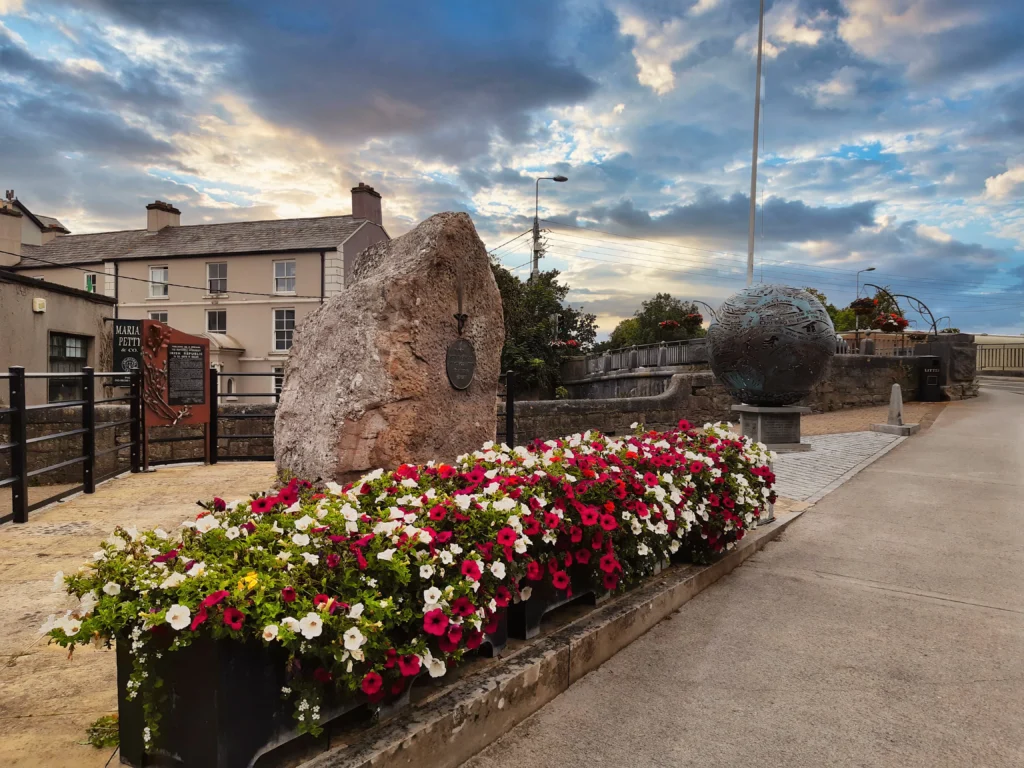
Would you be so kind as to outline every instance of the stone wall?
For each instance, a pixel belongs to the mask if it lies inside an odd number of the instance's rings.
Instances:
[[[223,405],[219,408],[221,416],[267,414],[269,418],[220,419],[219,435],[267,435],[263,438],[220,441],[220,457],[273,456],[273,404],[259,405]],[[96,449],[99,453],[130,441],[130,424],[103,429],[101,425],[125,421],[130,417],[128,405],[96,405]],[[32,438],[75,430],[81,427],[81,409],[77,407],[29,411],[28,438]],[[82,455],[82,434],[31,444],[29,451],[29,471],[56,464]],[[203,457],[203,440],[150,444],[150,463],[173,461],[201,461]],[[81,483],[83,466],[79,463],[45,473],[29,480],[31,485]],[[98,457],[96,464],[96,477],[100,478],[117,471],[128,471],[130,467],[130,448]],[[202,425],[150,429],[150,438],[167,437],[203,437]],[[0,443],[8,443],[10,434],[9,414],[0,417]],[[0,454],[0,479],[10,475],[10,451],[5,451]]]
[[[642,376],[643,372],[635,372],[616,380],[616,386],[627,387],[631,382],[668,382],[664,392],[649,396],[530,402],[516,403],[516,442],[520,444],[535,438],[547,439],[590,429],[620,435],[630,432],[632,423],[639,422],[653,428],[666,428],[685,418],[694,423],[735,419],[729,407],[735,402],[709,371]],[[834,357],[826,376],[802,404],[820,412],[888,403],[892,384],[899,383],[906,401],[917,399],[920,362],[914,358],[872,357],[857,355],[842,355]],[[500,440],[504,436],[505,415],[503,402],[498,409],[498,431]]]

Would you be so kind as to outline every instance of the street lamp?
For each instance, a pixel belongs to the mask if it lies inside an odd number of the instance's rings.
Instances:
[[[539,182],[542,180],[551,180],[559,183],[568,181],[568,177],[561,175],[557,175],[553,177],[541,177],[536,179],[535,190],[535,215],[533,227],[533,264],[531,272],[531,280],[539,275],[539,259],[541,250],[540,239],[539,214]]]
[[[858,270],[856,274],[856,292],[855,299],[859,299],[859,275],[863,272],[875,271],[874,266],[860,270]],[[859,352],[859,314],[855,313],[855,344],[858,354]]]

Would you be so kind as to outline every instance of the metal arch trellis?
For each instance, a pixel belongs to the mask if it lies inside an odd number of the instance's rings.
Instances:
[[[924,302],[917,298],[906,294],[895,294],[883,287],[875,284],[868,283],[864,283],[865,287],[872,287],[883,293],[891,299],[902,316],[902,311],[897,298],[903,298],[910,302],[913,310],[923,317],[927,316],[930,321],[933,336],[937,337],[938,335],[936,320],[933,314]]]

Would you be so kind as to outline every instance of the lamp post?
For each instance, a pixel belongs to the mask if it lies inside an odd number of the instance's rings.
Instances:
[[[564,182],[569,181],[567,177],[561,175],[557,175],[553,177],[540,177],[536,179],[535,190],[535,216],[533,226],[533,261],[530,279],[536,278],[539,274],[539,260],[541,252],[539,218],[539,182],[542,180],[551,180],[557,182]]]
[[[863,272],[875,271],[874,266],[860,270],[858,270],[856,274],[856,290],[855,299],[859,299],[859,275]],[[859,352],[859,316],[855,311],[855,344],[858,354]]]

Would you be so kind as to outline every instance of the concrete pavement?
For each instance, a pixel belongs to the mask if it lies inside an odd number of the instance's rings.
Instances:
[[[632,766],[1009,766],[1024,766],[1024,492],[1024,405],[1015,392],[984,390],[979,398],[944,410],[929,431],[909,439],[814,506],[775,542],[467,763],[464,768]]]

